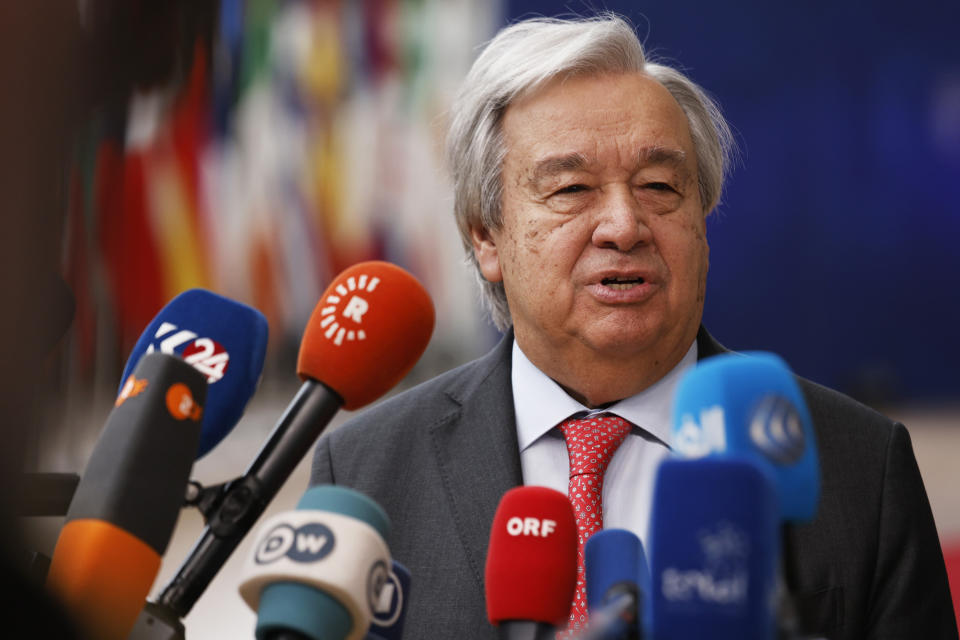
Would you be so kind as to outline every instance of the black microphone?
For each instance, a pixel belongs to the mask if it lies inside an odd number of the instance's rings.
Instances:
[[[155,353],[144,356],[131,374],[131,383],[118,398],[88,462],[72,500],[52,558],[47,581],[48,589],[62,600],[86,630],[96,638],[123,640],[128,635],[155,579],[181,509],[184,492],[198,447],[207,382],[204,376],[177,356]]]

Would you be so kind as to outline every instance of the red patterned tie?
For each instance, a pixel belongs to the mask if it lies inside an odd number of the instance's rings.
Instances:
[[[570,464],[568,495],[573,506],[578,530],[577,566],[577,583],[567,631],[557,634],[558,639],[572,636],[572,632],[584,628],[587,618],[583,548],[590,536],[603,527],[602,499],[603,475],[614,453],[631,429],[631,423],[613,414],[603,414],[598,416],[567,420],[558,426],[565,438]]]

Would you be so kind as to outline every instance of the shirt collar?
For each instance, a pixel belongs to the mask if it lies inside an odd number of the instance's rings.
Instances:
[[[519,447],[522,452],[563,420],[577,413],[592,413],[589,409],[570,396],[554,381],[541,371],[527,358],[514,339],[512,349],[511,379],[513,392]],[[670,444],[672,402],[676,387],[685,371],[697,363],[697,344],[695,340],[678,364],[654,385],[603,410],[591,410],[595,413],[608,412],[617,414],[666,444]]]

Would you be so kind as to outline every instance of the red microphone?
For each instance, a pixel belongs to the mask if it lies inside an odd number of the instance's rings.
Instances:
[[[576,582],[577,530],[571,504],[565,494],[545,487],[524,486],[508,490],[501,499],[493,521],[485,570],[485,587],[488,620],[498,628],[500,638],[512,640],[553,640],[558,629],[568,620]]]

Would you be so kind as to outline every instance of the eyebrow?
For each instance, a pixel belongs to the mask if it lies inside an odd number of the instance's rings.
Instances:
[[[581,170],[587,165],[586,157],[582,154],[576,153],[566,155],[550,157],[539,162],[534,168],[531,178],[531,183],[535,185],[540,183],[544,179],[563,172]]]
[[[688,177],[688,170],[686,164],[687,155],[683,150],[659,146],[642,147],[637,156],[637,168],[654,165],[668,166],[678,172],[684,180]],[[531,184],[539,184],[542,180],[563,172],[581,170],[589,164],[585,156],[579,152],[546,158],[538,163],[532,171]]]
[[[651,165],[668,165],[680,170],[686,170],[686,154],[683,150],[657,146],[643,148],[638,155],[638,166]]]

